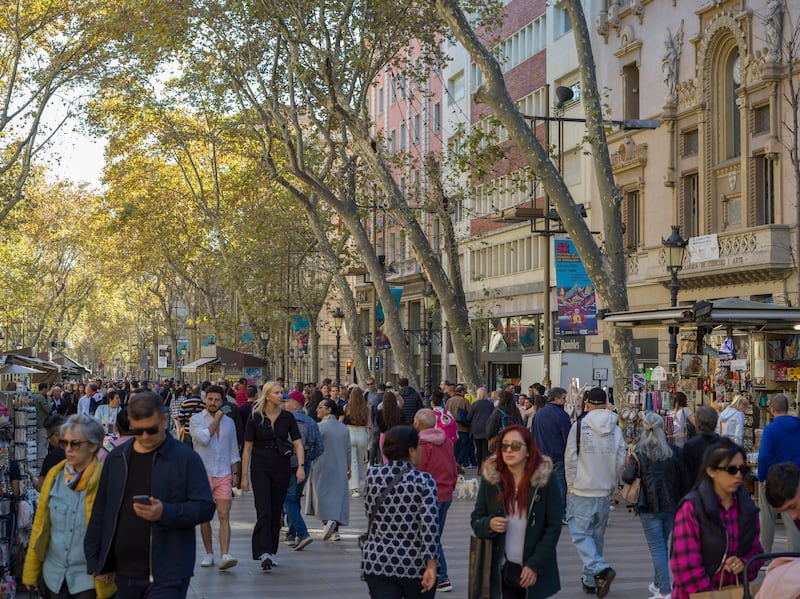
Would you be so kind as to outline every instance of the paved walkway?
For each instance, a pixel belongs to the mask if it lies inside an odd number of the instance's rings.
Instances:
[[[360,581],[360,552],[355,539],[367,527],[362,499],[351,499],[351,518],[349,526],[340,528],[342,541],[321,541],[322,523],[312,517],[306,518],[314,542],[301,552],[294,552],[281,545],[278,555],[279,566],[266,573],[261,571],[259,562],[250,559],[250,538],[255,517],[252,494],[234,500],[232,512],[232,552],[240,561],[236,567],[225,572],[198,566],[204,554],[198,530],[197,563],[189,594],[190,599],[216,599],[230,597],[238,599],[261,598],[274,599],[290,597],[294,599],[329,598],[368,599],[366,584]],[[618,507],[612,512],[606,539],[605,556],[618,573],[609,595],[611,599],[646,599],[649,595],[647,588],[653,577],[652,563],[639,520],[624,508]],[[472,507],[472,500],[454,500],[449,512],[444,535],[445,551],[449,573],[455,589],[449,593],[437,593],[439,597],[466,598],[468,552],[470,535],[469,518]],[[571,599],[587,597],[580,588],[580,560],[571,542],[568,530],[564,525],[558,548],[559,566],[562,589],[558,596]],[[785,550],[785,537],[780,525],[776,532],[775,551]],[[215,552],[218,556],[215,519]]]

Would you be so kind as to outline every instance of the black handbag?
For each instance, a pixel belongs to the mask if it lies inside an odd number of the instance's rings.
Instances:
[[[492,562],[493,540],[490,538],[480,538],[473,535],[470,539],[468,594],[468,599],[489,599],[491,594],[491,580]]]

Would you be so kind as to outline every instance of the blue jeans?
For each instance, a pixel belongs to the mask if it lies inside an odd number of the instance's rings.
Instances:
[[[573,494],[570,498],[567,513],[567,521],[573,542],[583,564],[582,577],[584,584],[590,587],[595,587],[594,576],[606,568],[611,566],[603,559],[604,537],[608,522],[610,504],[609,497],[584,497]]]
[[[157,583],[158,582],[151,583],[148,578],[132,578],[116,575],[115,580],[117,587],[117,599],[185,599],[189,587],[190,579]]]
[[[653,582],[663,596],[671,592],[668,550],[669,537],[672,529],[674,513],[670,512],[640,512],[640,518],[653,563],[655,576]]]
[[[448,578],[446,559],[445,558],[441,541],[445,525],[446,518],[448,510],[453,500],[443,502],[438,502],[438,522],[437,537],[438,551],[437,574],[437,581],[441,581]]]
[[[298,484],[294,470],[291,475],[288,489],[283,508],[286,514],[288,527],[287,536],[293,536],[297,538],[308,536],[308,530],[305,522],[303,518],[300,505],[303,491],[305,484],[305,480]],[[309,476],[310,464],[305,465],[306,481]]]
[[[553,473],[556,477],[561,495],[562,506],[566,511],[566,497],[567,487],[565,475],[565,464],[563,460],[561,461],[553,461]]]

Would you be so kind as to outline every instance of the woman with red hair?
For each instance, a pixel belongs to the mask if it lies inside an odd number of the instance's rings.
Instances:
[[[492,539],[491,599],[542,599],[556,594],[560,588],[556,549],[562,526],[563,511],[557,479],[552,476],[553,465],[551,459],[540,452],[528,428],[518,425],[512,425],[500,432],[494,455],[484,463],[476,504],[471,515],[471,525],[477,537]]]

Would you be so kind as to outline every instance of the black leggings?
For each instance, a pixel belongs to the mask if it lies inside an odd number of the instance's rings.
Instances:
[[[96,599],[96,593],[95,589],[92,589],[73,594],[70,594],[65,580],[64,581],[59,592],[54,592],[45,585],[43,585],[43,593],[44,599]]]
[[[266,553],[275,555],[278,549],[281,523],[281,514],[289,485],[291,472],[289,459],[279,456],[276,451],[276,457],[269,465],[256,462],[252,464],[250,478],[255,501],[257,520],[252,537],[252,547],[253,559],[259,559],[262,554]]]

